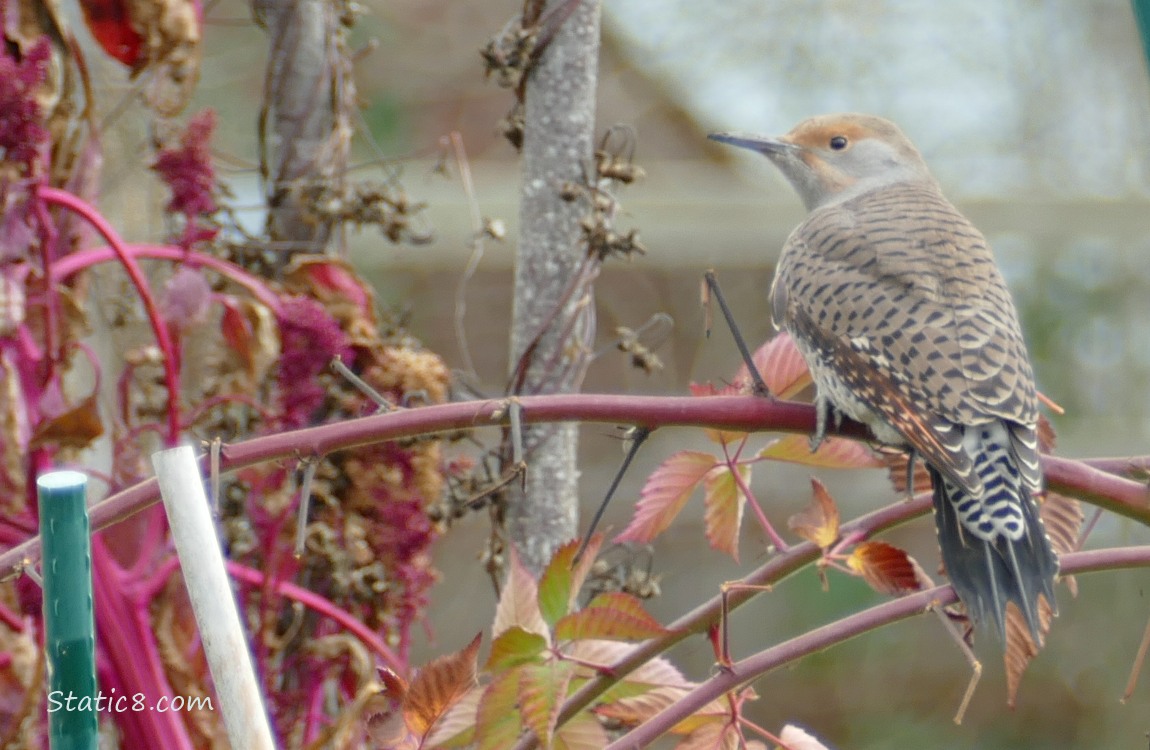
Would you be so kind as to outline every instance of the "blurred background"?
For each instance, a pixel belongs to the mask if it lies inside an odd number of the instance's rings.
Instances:
[[[805,116],[832,111],[865,111],[895,119],[919,147],[949,196],[989,238],[1017,300],[1042,390],[1068,412],[1054,419],[1061,454],[1075,457],[1147,454],[1150,426],[1150,80],[1131,4],[1125,0],[970,0],[964,3],[887,0],[724,0],[610,0],[604,3],[599,112],[601,128],[624,122],[636,129],[635,159],[647,176],[624,193],[622,228],[637,228],[649,254],[629,262],[608,261],[598,285],[599,338],[603,350],[584,383],[586,392],[686,394],[689,382],[724,382],[740,362],[725,329],[705,339],[698,290],[703,271],[714,266],[745,336],[754,345],[771,335],[765,294],[783,241],[804,214],[797,198],[765,160],[708,143],[706,133],[727,128],[781,134]],[[411,332],[457,367],[464,362],[453,319],[473,236],[469,201],[452,158],[443,171],[444,138],[457,131],[466,149],[480,213],[507,225],[507,241],[489,243],[464,289],[466,343],[483,393],[501,395],[507,369],[513,247],[517,222],[518,159],[496,126],[512,105],[511,93],[484,79],[479,51],[521,8],[512,0],[364,0],[352,40],[361,53],[354,72],[364,109],[355,150],[364,175],[399,171],[411,199],[425,202],[435,240],[424,246],[396,247],[371,232],[349,238],[350,257],[375,283],[381,307],[403,313]],[[965,661],[933,617],[921,617],[863,637],[759,680],[751,717],[772,730],[798,722],[836,748],[1143,748],[1150,728],[1150,676],[1126,706],[1118,703],[1150,611],[1150,572],[1133,571],[1083,577],[1077,599],[1062,591],[1060,618],[1024,681],[1016,710],[1007,712],[999,643],[979,642],[985,675],[962,727],[951,722],[970,673]],[[221,174],[259,227],[260,189],[254,168],[267,39],[242,1],[222,0],[205,5],[205,46],[200,86],[188,113],[211,106],[221,114],[216,146]],[[489,522],[482,515],[462,520],[441,542],[437,556],[442,574],[415,663],[458,648],[491,622],[494,594],[479,560]],[[758,598],[731,618],[736,659],[881,600],[863,583],[833,573],[826,593],[811,569]],[[676,617],[766,559],[762,534],[748,525],[739,564],[705,547],[698,502],[651,550],[663,595],[648,604],[663,622]],[[103,209],[133,240],[164,236],[165,227],[146,223],[164,196],[136,157],[152,134],[113,107],[106,113]],[[708,446],[700,433],[664,430],[644,447],[607,516],[616,532],[625,525],[646,475],[677,449]],[[752,487],[778,527],[807,501],[809,470],[759,464]],[[617,430],[589,425],[581,442],[585,512],[596,507],[622,456]],[[820,473],[848,518],[898,499],[882,473]],[[648,337],[666,368],[647,376],[611,348],[616,326],[639,327],[657,312],[670,314],[675,326]],[[932,523],[925,518],[889,536],[934,572],[938,557]],[[1148,543],[1150,530],[1104,515],[1087,546]],[[710,645],[698,637],[671,655],[691,679],[706,678],[714,661]],[[132,96],[122,68],[92,58],[96,85]]]

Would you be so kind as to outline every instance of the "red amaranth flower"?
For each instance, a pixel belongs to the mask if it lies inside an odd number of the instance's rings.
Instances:
[[[18,61],[6,50],[0,50],[0,160],[21,165],[22,174],[29,175],[33,173],[33,165],[42,147],[49,140],[49,134],[41,123],[41,108],[36,99],[36,90],[46,78],[51,52],[47,38],[42,38]]]
[[[304,426],[309,423],[314,412],[323,403],[325,392],[317,377],[337,355],[350,362],[352,355],[347,336],[319,302],[305,297],[293,297],[284,301],[280,319],[282,350],[279,366],[279,384],[284,413],[285,428]]]
[[[158,154],[152,168],[171,189],[172,197],[167,206],[168,211],[184,214],[190,223],[200,216],[213,213],[218,208],[211,190],[216,179],[210,151],[210,141],[216,125],[215,110],[207,109],[192,117],[179,140],[179,146],[162,149]]]

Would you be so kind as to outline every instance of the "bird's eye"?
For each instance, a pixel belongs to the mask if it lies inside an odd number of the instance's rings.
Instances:
[[[831,149],[836,151],[845,149],[848,144],[848,139],[844,136],[838,135],[831,138],[829,142],[829,145]]]

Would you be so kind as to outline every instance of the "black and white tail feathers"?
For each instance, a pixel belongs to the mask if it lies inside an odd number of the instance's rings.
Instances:
[[[1023,475],[1006,426],[1000,422],[967,427],[963,442],[974,460],[974,467],[982,485],[981,498],[954,484],[930,466],[936,522],[943,561],[952,584],[974,623],[992,621],[1001,639],[1005,637],[1006,604],[1013,601],[1023,616],[1036,644],[1042,643],[1038,596],[1042,595],[1055,613],[1054,581],[1058,571],[1058,562],[1039,516],[1039,509],[1031,485]]]

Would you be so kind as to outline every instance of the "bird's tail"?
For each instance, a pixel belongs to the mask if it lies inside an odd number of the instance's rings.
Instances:
[[[1058,562],[1039,516],[1038,505],[1021,479],[1013,458],[1007,451],[982,452],[976,460],[976,470],[983,482],[983,498],[977,498],[930,469],[936,522],[943,561],[954,589],[975,623],[985,623],[989,615],[1001,639],[1005,639],[1006,605],[1012,601],[1023,615],[1035,643],[1041,646],[1044,631],[1040,622],[1038,596],[1042,595],[1055,615],[1057,611],[1054,593],[1054,580],[1058,570]]]

